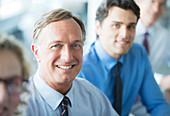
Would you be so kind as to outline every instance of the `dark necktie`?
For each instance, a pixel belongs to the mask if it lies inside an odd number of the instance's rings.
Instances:
[[[145,32],[144,37],[143,44],[149,56],[149,51],[148,38],[148,34],[149,36],[148,32]]]
[[[121,63],[118,62],[115,67],[114,77],[115,77],[114,93],[114,102],[113,106],[115,110],[116,110],[119,115],[121,115],[121,110],[122,96],[122,83],[120,75],[120,71]]]
[[[61,107],[62,111],[61,116],[68,116],[68,107],[67,109],[69,102],[69,98],[65,96],[62,101],[61,103]]]

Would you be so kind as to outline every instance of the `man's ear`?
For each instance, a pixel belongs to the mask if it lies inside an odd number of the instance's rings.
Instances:
[[[96,32],[98,36],[100,35],[100,31],[101,25],[99,20],[96,20],[95,24],[96,26]]]
[[[33,44],[32,43],[31,49],[32,47],[32,50],[37,61],[38,62],[40,62],[39,50],[37,45]]]

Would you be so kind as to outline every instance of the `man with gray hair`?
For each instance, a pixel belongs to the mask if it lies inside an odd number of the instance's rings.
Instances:
[[[82,20],[68,11],[63,9],[58,9],[46,13],[39,18],[35,24],[34,34],[33,37],[32,50],[38,63],[38,69],[35,75],[30,78],[30,82],[29,89],[31,94],[29,99],[28,104],[27,116],[88,116],[117,116],[117,113],[115,112],[106,96],[99,90],[86,80],[78,78],[74,79],[81,69],[82,64],[83,46],[83,42],[85,39],[85,29]]]

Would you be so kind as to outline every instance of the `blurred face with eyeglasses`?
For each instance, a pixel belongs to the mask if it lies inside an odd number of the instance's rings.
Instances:
[[[149,27],[156,21],[161,17],[165,10],[166,6],[166,0],[137,0],[137,4],[139,5],[140,9],[141,16],[140,18],[142,22],[145,26],[146,27],[148,28]]]
[[[16,55],[12,51],[6,50],[0,50],[0,116],[11,116],[15,111],[20,101],[20,96],[19,96],[21,92],[21,83],[22,83],[21,79],[22,71],[21,64],[19,60]]]

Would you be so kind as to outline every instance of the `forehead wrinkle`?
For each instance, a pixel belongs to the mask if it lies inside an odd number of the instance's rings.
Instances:
[[[59,43],[64,43],[65,41],[69,41],[69,39],[62,39],[63,37],[66,38],[73,38],[70,40],[75,40],[75,39],[79,40],[79,38],[81,38],[83,42],[82,35],[82,34],[80,26],[72,26],[75,25],[74,23],[78,23],[73,20],[60,20],[62,21],[53,22],[48,25],[44,28],[43,27],[42,31],[40,35],[40,40],[42,36],[42,38],[50,38],[48,39],[49,43],[53,43],[57,42],[57,43],[61,42]],[[50,39],[51,35],[54,35],[55,37],[55,40],[53,40],[54,38],[52,39]],[[75,24],[77,25],[79,24]]]

